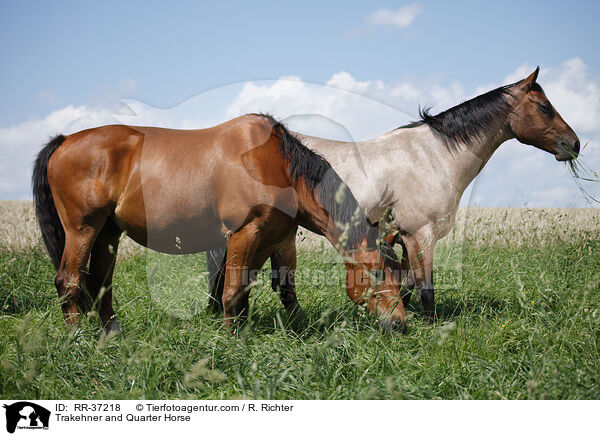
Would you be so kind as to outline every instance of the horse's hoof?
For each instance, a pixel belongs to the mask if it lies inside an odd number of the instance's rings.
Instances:
[[[103,336],[106,337],[112,337],[120,334],[121,333],[121,329],[119,323],[117,319],[113,319],[107,323],[104,329]]]
[[[437,316],[432,312],[423,312],[422,315],[423,319],[429,324],[433,324],[436,322],[437,318]]]
[[[295,330],[302,331],[307,327],[308,323],[308,318],[304,311],[298,306],[297,308],[290,312],[289,317],[290,321],[290,325],[294,331]]]
[[[206,308],[206,310],[207,314],[212,315],[222,315],[223,313],[223,305],[212,297],[211,297]]]

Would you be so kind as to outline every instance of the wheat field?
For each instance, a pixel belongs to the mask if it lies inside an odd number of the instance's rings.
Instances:
[[[440,242],[446,246],[465,241],[477,244],[500,244],[521,245],[531,243],[544,244],[556,237],[565,242],[584,233],[600,235],[600,209],[594,208],[581,209],[535,208],[496,208],[464,207],[459,209],[453,231]],[[23,200],[0,200],[0,250],[28,251],[39,243],[41,236],[37,223],[32,202]],[[302,231],[297,240],[299,249],[309,249],[329,245],[325,238],[308,231]],[[143,248],[124,236],[119,246],[120,254],[127,255],[139,253]]]

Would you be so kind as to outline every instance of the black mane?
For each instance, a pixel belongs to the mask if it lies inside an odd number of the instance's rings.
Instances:
[[[281,139],[279,149],[282,156],[288,163],[288,175],[293,183],[303,182],[308,190],[316,194],[316,198],[321,206],[327,211],[332,222],[339,226],[348,224],[347,239],[344,244],[347,249],[357,248],[367,235],[372,226],[360,208],[355,198],[349,189],[325,159],[302,144],[300,140],[288,131],[286,127],[271,116],[266,114],[256,114],[268,119],[275,130],[280,132]]]
[[[451,150],[455,150],[461,145],[471,146],[498,117],[506,117],[511,112],[511,105],[506,97],[511,94],[509,90],[514,84],[503,86],[476,97],[435,115],[429,114],[430,106],[419,110],[420,120],[400,128],[416,127],[423,124],[428,125],[439,139]]]

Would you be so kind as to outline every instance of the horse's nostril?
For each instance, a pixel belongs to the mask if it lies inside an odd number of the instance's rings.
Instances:
[[[575,153],[578,153],[580,149],[580,142],[581,141],[577,140],[574,142],[573,149]]]

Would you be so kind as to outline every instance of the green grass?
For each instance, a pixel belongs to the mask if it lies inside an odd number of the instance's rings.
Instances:
[[[308,316],[310,328],[296,332],[289,327],[288,319],[276,294],[271,291],[267,274],[262,275],[252,292],[250,319],[235,333],[224,328],[219,318],[205,313],[204,255],[175,257],[138,254],[119,260],[115,276],[116,306],[124,334],[107,341],[99,340],[101,330],[97,316],[91,314],[81,322],[82,333],[74,338],[66,331],[53,285],[54,271],[47,256],[39,247],[28,251],[0,251],[0,398],[63,399],[145,398],[150,399],[223,399],[244,398],[277,399],[600,399],[600,244],[595,235],[583,232],[568,241],[547,241],[542,245],[532,241],[523,245],[466,243],[462,250],[462,282],[453,284],[454,271],[445,271],[445,262],[436,271],[438,323],[430,325],[421,320],[417,296],[408,309],[412,316],[406,334],[384,332],[362,308],[354,305],[345,295],[342,284],[344,271],[332,249],[299,253],[298,297]],[[322,269],[327,264],[327,272],[312,279],[306,275]],[[442,245],[437,257],[446,256]]]

